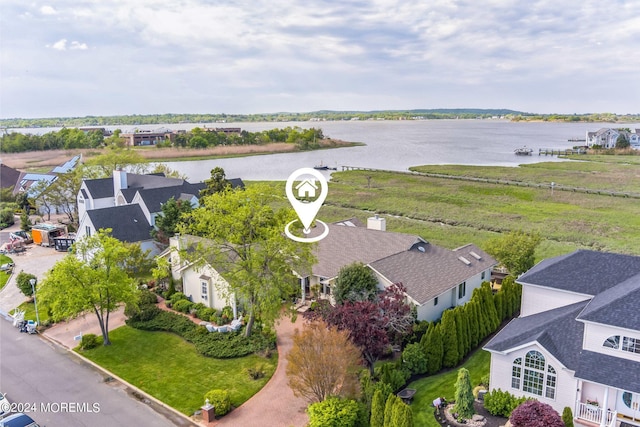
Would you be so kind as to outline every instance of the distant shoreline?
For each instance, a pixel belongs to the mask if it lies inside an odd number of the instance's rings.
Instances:
[[[132,149],[151,162],[186,161],[209,159],[239,157],[296,152],[300,151],[295,144],[282,142],[259,145],[220,146],[203,149],[177,148],[137,147]],[[34,169],[57,166],[67,161],[78,154],[82,155],[84,159],[92,157],[102,153],[102,149],[71,149],[67,150],[54,150],[32,151],[16,153],[0,153],[1,163],[16,169]],[[363,143],[342,141],[336,139],[328,138],[319,141],[319,148],[308,151],[364,145]]]

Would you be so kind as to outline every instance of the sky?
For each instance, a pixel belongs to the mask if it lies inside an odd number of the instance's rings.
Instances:
[[[27,118],[170,113],[216,113],[239,114],[333,110],[398,110],[428,108],[504,108],[533,113],[640,113],[640,0],[319,0],[59,0],[44,2],[25,0],[2,0],[0,7],[0,118]]]

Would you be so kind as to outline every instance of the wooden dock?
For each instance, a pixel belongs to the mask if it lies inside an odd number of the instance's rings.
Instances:
[[[548,155],[565,155],[582,154],[586,154],[586,150],[584,149],[567,149],[563,150],[551,149],[541,149],[543,148],[539,149],[539,156],[543,155],[547,156]]]

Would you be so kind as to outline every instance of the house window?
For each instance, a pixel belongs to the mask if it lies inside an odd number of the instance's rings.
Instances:
[[[621,336],[617,335],[616,336],[612,336],[606,339],[604,343],[603,342],[603,347],[618,349],[620,348],[620,337]]]
[[[437,306],[438,304],[438,297],[435,297],[434,300],[434,306]]]
[[[522,368],[522,358],[518,358],[514,360],[512,370],[512,388],[519,389],[520,389],[521,382]]]
[[[464,297],[466,293],[466,282],[463,282],[463,283],[459,285],[458,292],[458,298],[460,299]]]
[[[201,298],[203,299],[207,299],[208,295],[208,283],[204,281],[202,281],[201,284]]]
[[[622,350],[634,353],[640,353],[640,339],[638,339],[627,337],[623,337]]]
[[[485,278],[485,272],[484,270],[481,274],[481,280],[484,280]]]
[[[512,366],[512,388],[517,389],[522,389],[522,391],[551,399],[555,398],[557,378],[556,371],[552,366],[546,364],[544,356],[538,351],[533,350],[526,353],[524,364],[524,372],[522,369],[522,358],[515,359]]]
[[[86,226],[85,229],[85,233],[87,236],[91,236],[91,230],[90,226]]]

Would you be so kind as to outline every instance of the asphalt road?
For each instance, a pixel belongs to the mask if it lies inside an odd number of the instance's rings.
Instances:
[[[86,426],[96,427],[129,426],[191,426],[192,424],[171,412],[136,399],[125,386],[115,381],[106,382],[103,375],[77,357],[38,336],[21,333],[9,322],[0,316],[0,393],[6,393],[9,401],[17,404],[17,408],[28,414],[42,426],[50,427],[63,426],[67,427]]]

